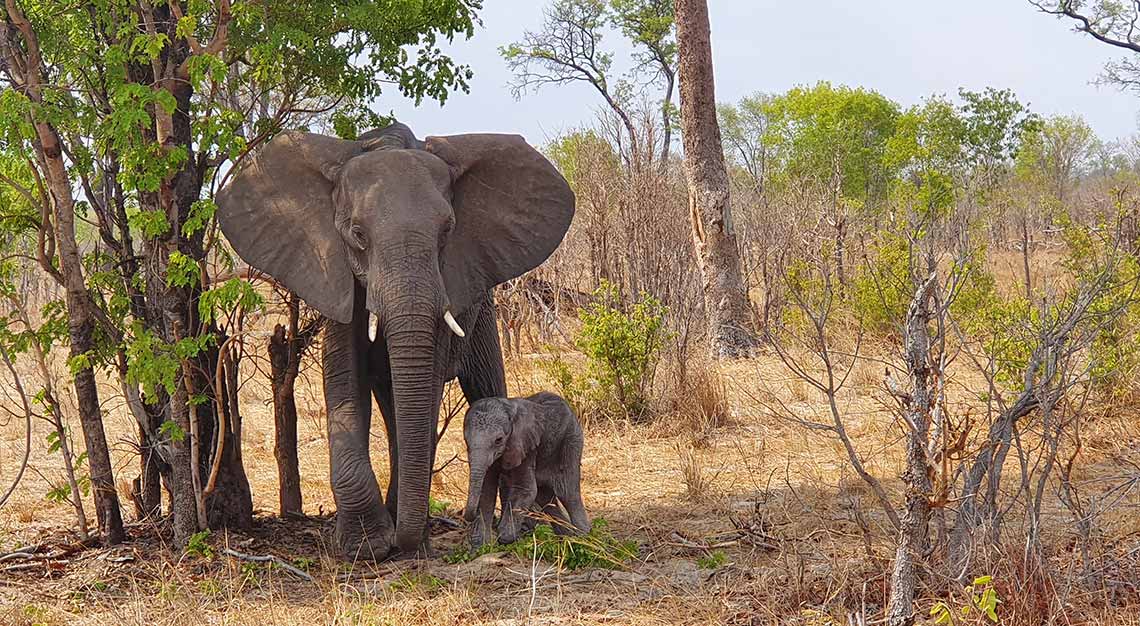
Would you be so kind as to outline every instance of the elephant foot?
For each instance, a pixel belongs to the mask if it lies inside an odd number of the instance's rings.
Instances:
[[[499,543],[504,545],[514,543],[519,538],[520,534],[518,526],[513,524],[507,525],[500,524],[498,531],[498,539]]]
[[[426,540],[413,551],[409,551],[394,549],[390,559],[399,561],[406,560],[432,559],[438,556],[435,550],[430,546],[430,542]]]
[[[468,541],[471,549],[476,550],[486,544],[488,539],[487,535],[489,534],[483,524],[477,521],[472,524],[468,537]]]
[[[394,550],[394,531],[390,527],[386,527],[382,524],[367,524],[365,519],[360,516],[349,516],[338,513],[336,520],[336,539],[345,558],[350,561],[381,561],[387,559]]]

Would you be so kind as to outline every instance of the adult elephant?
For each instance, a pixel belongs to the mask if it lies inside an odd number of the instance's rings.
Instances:
[[[492,297],[493,287],[541,264],[561,242],[574,214],[574,196],[563,176],[537,151],[516,135],[472,134],[417,139],[405,125],[397,124],[367,133],[354,141],[295,131],[282,132],[261,149],[217,196],[218,223],[240,257],[291,289],[329,319],[323,335],[323,376],[329,435],[331,483],[335,498],[337,539],[347,558],[383,559],[395,550],[403,556],[428,553],[428,502],[439,408],[444,382],[457,377],[468,401],[507,394]],[[385,507],[369,459],[370,391],[375,397],[386,425],[391,471]],[[369,312],[376,316],[376,327],[369,328]]]

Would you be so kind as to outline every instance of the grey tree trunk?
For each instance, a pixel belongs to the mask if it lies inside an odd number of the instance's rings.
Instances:
[[[927,456],[931,415],[935,402],[935,372],[931,364],[929,324],[932,318],[932,292],[936,285],[936,274],[932,274],[918,290],[907,314],[905,345],[905,357],[911,380],[911,394],[904,411],[908,431],[906,451],[906,466],[903,476],[906,492],[900,532],[891,581],[891,590],[887,612],[888,626],[909,626],[915,622],[914,600],[918,581],[920,561],[928,543],[929,498],[932,488]]]
[[[757,344],[741,268],[736,238],[732,228],[729,181],[723,153],[720,129],[717,119],[707,2],[703,0],[676,0],[675,7],[678,47],[682,136],[685,166],[688,181],[691,224],[698,265],[701,275],[711,349],[715,357],[735,357],[747,355]]]

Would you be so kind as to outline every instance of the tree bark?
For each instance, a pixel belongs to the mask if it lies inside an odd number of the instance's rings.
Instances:
[[[905,411],[907,433],[906,462],[903,478],[906,489],[905,504],[891,582],[891,590],[887,611],[888,626],[909,626],[915,622],[914,600],[917,588],[920,561],[928,543],[928,523],[930,511],[929,493],[933,492],[926,452],[931,422],[931,412],[936,401],[933,382],[936,373],[932,368],[930,332],[932,291],[936,286],[936,274],[932,274],[919,288],[908,312],[905,342],[905,356],[910,376],[911,392]]]
[[[176,23],[167,4],[144,10],[143,21],[148,29],[162,29],[171,42],[154,62],[132,66],[132,82],[168,90],[177,104],[170,113],[161,107],[152,107],[152,125],[147,130],[148,139],[168,150],[181,146],[188,154],[181,168],[162,181],[156,193],[140,193],[141,209],[162,212],[170,226],[168,231],[145,245],[148,259],[145,267],[149,305],[160,315],[148,320],[153,331],[169,343],[218,332],[217,328],[199,318],[197,306],[204,284],[175,285],[165,283],[170,256],[178,253],[199,263],[200,272],[205,272],[204,229],[188,235],[182,231],[193,205],[201,196],[204,167],[195,151],[190,115],[193,88],[181,73],[191,53],[187,41],[175,34]],[[213,527],[248,527],[252,522],[252,501],[240,454],[240,416],[237,411],[237,363],[230,358],[220,386],[213,390],[219,353],[216,348],[198,353],[180,375],[166,417],[179,426],[185,436],[181,441],[171,441],[171,486],[175,544],[182,545],[204,522]],[[220,463],[215,489],[204,504],[206,520],[199,520],[197,483],[206,484],[215,455]],[[221,450],[214,450],[218,425],[226,429]],[[201,396],[218,395],[213,402],[200,402]],[[193,411],[188,404],[192,399],[198,402]],[[200,434],[200,439],[192,441],[193,432]],[[196,464],[193,447],[199,446]]]
[[[701,275],[712,353],[717,357],[735,357],[747,355],[757,345],[747,295],[742,278],[738,248],[732,226],[729,184],[715,104],[714,82],[707,3],[703,0],[676,0],[675,7],[678,46],[682,135],[694,245]]]
[[[302,503],[297,446],[297,424],[298,418],[295,399],[295,382],[299,372],[301,358],[313,335],[301,331],[299,321],[299,302],[296,295],[290,292],[287,298],[288,318],[288,327],[277,325],[268,345],[271,367],[275,430],[274,454],[278,467],[279,489],[279,511],[281,515],[302,512]]]

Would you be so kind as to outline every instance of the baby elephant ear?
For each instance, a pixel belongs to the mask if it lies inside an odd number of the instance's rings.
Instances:
[[[547,159],[518,135],[492,134],[467,134],[426,138],[426,149],[447,163],[452,169],[452,202],[456,223],[443,251],[441,268],[447,292],[453,306],[459,310],[467,307],[496,285],[529,271],[547,259],[561,242],[570,225],[574,212],[574,195],[565,179]]]
[[[239,256],[250,265],[265,272],[295,292],[305,301],[326,316],[344,324],[351,320],[353,303],[353,278],[344,245],[334,223],[333,189],[339,167],[363,150],[359,143],[305,132],[287,131],[276,136],[246,162],[228,185],[217,194],[217,215],[221,229]]]
[[[533,408],[527,403],[520,403],[512,402],[511,415],[511,421],[512,429],[507,441],[502,458],[504,469],[512,469],[521,465],[527,455],[537,449],[541,438],[539,427]]]

